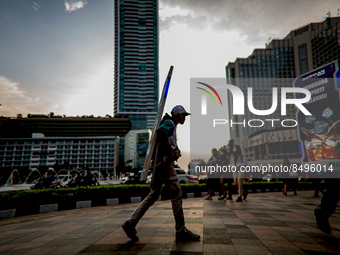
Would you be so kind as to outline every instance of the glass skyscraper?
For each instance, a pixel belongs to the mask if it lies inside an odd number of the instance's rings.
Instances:
[[[114,42],[115,46],[114,65],[114,117],[122,116],[129,117],[131,121],[133,130],[140,129],[152,129],[154,124],[158,106],[158,5],[158,0],[140,0],[136,1],[128,0],[115,0],[114,5]]]

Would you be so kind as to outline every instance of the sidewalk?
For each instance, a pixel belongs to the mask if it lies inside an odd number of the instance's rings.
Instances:
[[[131,204],[80,209],[74,210],[11,218],[0,220],[0,254],[131,254],[195,254],[322,254],[340,254],[340,209],[329,219],[332,226],[332,235],[326,235],[317,228],[313,212],[314,208],[319,204],[321,198],[312,198],[313,191],[298,191],[298,196],[293,196],[291,191],[286,197],[281,192],[249,194],[247,201],[240,203],[234,201],[218,201],[216,196],[213,200],[205,200],[201,198],[194,198],[184,199],[184,210],[187,228],[201,235],[200,242],[176,243],[174,223],[170,201],[157,201],[145,215],[136,228],[141,241],[135,243],[130,242],[120,226],[136,208],[137,204]]]

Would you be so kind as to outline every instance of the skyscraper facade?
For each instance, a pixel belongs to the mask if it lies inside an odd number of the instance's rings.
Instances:
[[[321,23],[318,24],[311,32],[311,42],[312,60],[313,66],[310,70],[314,69],[331,62],[332,61],[340,58],[340,17],[331,17],[333,18],[328,18]]]
[[[253,87],[252,101],[255,109],[261,110],[270,109],[272,105],[273,98],[272,93],[272,87],[278,88],[278,96],[282,87],[292,87],[292,78],[295,77],[295,69],[293,49],[293,41],[289,37],[281,40],[272,40],[265,49],[255,49],[249,57],[245,58],[237,58],[235,62],[231,63],[226,67],[227,75],[227,83],[235,85],[241,89],[246,96],[247,92],[247,87]],[[254,114],[247,110],[244,115],[232,115],[232,98],[229,93],[229,116],[232,116],[234,123],[242,123],[251,119],[263,119],[264,125],[260,127],[257,122],[257,127],[251,127],[247,125],[234,125],[232,131],[232,138],[234,138],[236,144],[240,144],[241,140],[255,132],[264,129],[271,129],[273,126],[273,122],[264,119],[281,119],[281,107],[279,104],[276,111],[270,115],[261,117]],[[284,119],[290,119],[295,116],[294,107],[290,104],[287,108],[287,114]],[[244,108],[247,109],[247,104]]]
[[[270,40],[263,49],[254,49],[253,53],[247,58],[238,58],[233,62],[229,62],[226,68],[227,83],[235,85],[241,89],[246,96],[248,87],[253,87],[252,101],[255,109],[261,110],[270,108],[272,104],[272,87],[278,87],[278,97],[280,97],[280,87],[292,87],[295,78],[314,69],[340,58],[340,17],[328,17],[324,21],[316,23],[311,23],[293,30],[287,34],[284,38]],[[245,116],[232,114],[232,97],[229,92],[229,114],[234,122],[242,124],[243,118],[247,121],[250,119],[260,119],[264,122],[264,126],[254,127],[247,125],[234,125],[230,131],[230,135],[234,142],[242,147],[247,158],[255,164],[254,160],[260,163],[264,160],[272,160],[271,164],[275,164],[282,163],[282,158],[286,156],[292,159],[300,159],[296,128],[291,129],[283,128],[277,125],[273,126],[271,121],[264,121],[267,119],[295,119],[295,110],[293,105],[287,105],[286,116],[281,116],[280,105],[279,103],[277,109],[272,115],[261,116],[255,115],[246,110]],[[291,98],[294,96],[288,94],[287,98]],[[276,124],[281,123],[276,120]]]
[[[140,129],[152,129],[157,111],[158,105],[158,30],[158,0],[140,0],[136,1],[130,0],[114,0],[114,7],[114,77],[114,117],[122,116],[129,117],[131,121],[133,130]]]
[[[4,171],[10,169],[31,169],[46,169],[52,166],[55,170],[66,169],[79,169],[90,168],[108,173],[115,173],[118,164],[119,150],[119,136],[125,136],[130,130],[130,121],[126,118],[108,118],[68,117],[40,115],[30,115],[26,118],[18,118],[4,117],[0,118],[0,177]]]

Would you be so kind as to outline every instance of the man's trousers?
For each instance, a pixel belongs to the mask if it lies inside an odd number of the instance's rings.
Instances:
[[[165,180],[156,174],[153,179],[153,181],[150,185],[150,192],[134,211],[129,219],[130,223],[131,222],[135,227],[139,221],[143,216],[149,208],[151,206],[158,200],[161,193],[163,184],[165,185],[170,195],[174,217],[176,222],[176,232],[180,231],[185,226],[184,217],[182,206],[182,193],[180,185],[177,176],[169,177]],[[167,169],[168,172],[174,169]]]

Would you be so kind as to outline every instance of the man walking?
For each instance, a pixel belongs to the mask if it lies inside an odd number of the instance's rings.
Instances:
[[[337,178],[327,178],[325,179],[326,185],[326,190],[323,197],[322,197],[320,205],[314,210],[314,214],[316,218],[316,222],[319,229],[325,233],[327,234],[331,234],[331,227],[329,221],[329,219],[334,212],[336,211],[337,205],[340,199],[339,179]]]
[[[176,224],[176,241],[196,241],[200,239],[200,236],[189,231],[185,226],[182,204],[182,192],[174,166],[174,162],[181,156],[180,151],[177,146],[176,130],[177,124],[184,124],[186,116],[191,114],[186,112],[183,106],[177,105],[171,110],[171,118],[167,113],[163,118],[160,126],[156,131],[157,136],[154,155],[158,158],[152,163],[155,168],[150,187],[150,192],[135,210],[127,221],[122,226],[122,227],[129,238],[133,241],[139,241],[135,227],[145,213],[159,198],[163,184],[165,185],[170,194],[173,212]]]

